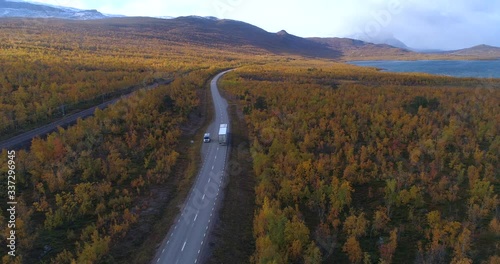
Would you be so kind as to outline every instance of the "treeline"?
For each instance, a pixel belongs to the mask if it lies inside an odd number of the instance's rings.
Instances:
[[[257,249],[251,259],[253,263],[498,263],[500,259],[499,171],[498,158],[500,151],[499,102],[500,96],[499,81],[382,73],[352,66],[319,62],[292,62],[261,66],[243,67],[229,74],[223,80],[222,87],[236,99],[245,115],[251,139],[254,172],[257,178],[256,201],[259,207],[254,217],[254,234]]]
[[[19,249],[16,261],[24,263],[36,263],[38,259],[52,263],[88,263],[113,262],[113,256],[110,252],[110,247],[124,237],[134,224],[140,221],[141,212],[148,209],[137,201],[148,196],[150,187],[168,181],[178,161],[179,153],[175,150],[181,133],[180,126],[199,104],[198,91],[211,76],[220,69],[212,69],[194,71],[177,79],[169,85],[150,90],[139,90],[134,96],[122,100],[105,110],[96,110],[95,116],[84,120],[66,129],[60,129],[44,139],[34,139],[30,150],[17,152],[16,163],[18,202],[16,235]],[[6,240],[8,216],[2,211],[0,218],[2,239]],[[1,248],[4,263],[14,260]],[[7,193],[4,181],[1,185],[2,196]],[[3,166],[0,173],[7,174]],[[6,150],[1,155],[6,159]]]

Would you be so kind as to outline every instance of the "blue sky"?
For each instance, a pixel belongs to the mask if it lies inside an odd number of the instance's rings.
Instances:
[[[183,16],[188,15],[211,16],[239,20],[253,24],[274,33],[284,28],[289,33],[304,37],[354,37],[375,41],[395,37],[411,47],[426,49],[457,49],[482,44],[500,46],[500,1],[494,0],[333,0],[287,0],[153,0],[33,0],[39,2],[85,9],[96,9],[103,13],[118,14],[133,16]]]

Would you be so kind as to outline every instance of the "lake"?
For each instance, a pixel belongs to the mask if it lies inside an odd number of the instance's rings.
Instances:
[[[444,75],[458,77],[469,77],[492,78],[500,78],[500,60],[495,60],[485,61],[481,60],[465,61],[454,61],[432,60],[423,60],[419,61],[351,61],[350,64],[380,68],[384,71],[395,72],[420,72],[440,75]]]

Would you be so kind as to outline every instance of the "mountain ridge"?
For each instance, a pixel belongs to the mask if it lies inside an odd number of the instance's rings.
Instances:
[[[480,45],[465,49],[450,51],[440,51],[428,52],[409,48],[407,45],[393,37],[389,38],[396,46],[385,43],[379,44],[352,38],[322,38],[318,37],[304,38],[290,34],[285,30],[273,33],[246,22],[228,19],[219,19],[214,17],[184,16],[175,18],[169,17],[156,18],[148,17],[129,17],[107,16],[96,10],[83,10],[67,7],[63,7],[27,2],[0,0],[0,17],[36,18],[92,21],[97,20],[103,20],[100,25],[116,29],[119,25],[127,27],[146,27],[162,29],[155,38],[173,39],[177,41],[207,46],[231,46],[243,50],[247,47],[254,47],[278,54],[290,54],[311,57],[317,57],[331,59],[356,60],[387,59],[401,59],[405,60],[426,59],[496,59],[500,58],[500,48],[486,45]]]
[[[54,18],[65,19],[80,20],[103,19],[109,17],[94,9],[88,10],[84,10],[73,8],[57,6],[20,1],[16,1],[0,0],[0,17],[10,17],[33,18]]]
[[[314,38],[308,38],[319,43],[323,43],[327,45],[333,49],[340,51],[345,56],[363,57],[374,56],[385,56],[389,55],[396,56],[406,56],[415,53],[409,50],[396,47],[386,44],[376,44],[368,42],[361,40],[349,38],[340,38],[336,37],[330,38]]]
[[[461,49],[448,52],[453,55],[464,56],[478,55],[489,56],[496,56],[500,59],[500,47],[497,47],[489,45],[484,44],[480,44],[469,48]]]

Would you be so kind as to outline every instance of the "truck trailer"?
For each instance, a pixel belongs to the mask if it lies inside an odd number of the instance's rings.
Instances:
[[[228,124],[220,124],[219,133],[219,144],[224,145],[228,144],[227,143],[228,137]]]

